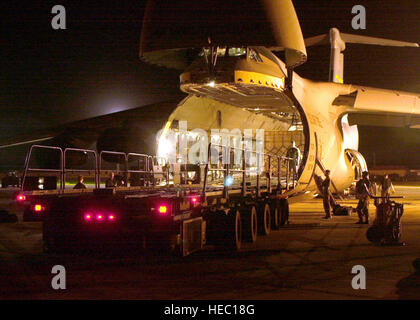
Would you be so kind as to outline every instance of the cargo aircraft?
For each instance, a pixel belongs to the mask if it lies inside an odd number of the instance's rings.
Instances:
[[[140,48],[140,57],[148,62],[181,70],[180,89],[189,95],[178,106],[168,119],[169,124],[173,121],[188,120],[188,126],[210,130],[216,126],[229,129],[240,128],[265,129],[265,150],[269,153],[284,153],[293,141],[297,141],[303,157],[299,167],[297,183],[294,188],[285,193],[285,197],[312,196],[317,192],[314,175],[321,175],[326,168],[330,169],[334,190],[340,192],[349,187],[367,168],[365,160],[358,150],[358,135],[357,124],[371,124],[420,128],[420,94],[372,88],[343,83],[344,52],[347,43],[406,47],[418,47],[418,43],[412,43],[340,33],[335,27],[326,34],[304,40],[292,0],[266,0],[261,1],[242,1],[226,6],[223,1],[207,1],[191,4],[187,1],[178,1],[174,4],[166,1],[149,1],[144,20]],[[306,46],[331,45],[329,82],[316,82],[301,77],[293,70],[307,60]],[[224,10],[225,20],[220,17],[218,10]],[[279,57],[279,52],[284,52],[284,62]]]
[[[209,132],[213,129],[265,129],[265,152],[284,156],[293,141],[299,147],[302,157],[293,187],[282,194],[284,198],[299,200],[315,196],[318,192],[314,177],[329,168],[334,190],[339,193],[349,187],[367,168],[364,157],[358,150],[359,139],[357,124],[420,128],[420,94],[374,88],[344,83],[343,66],[346,43],[417,48],[419,44],[342,33],[333,27],[328,34],[304,39],[292,1],[288,0],[235,1],[227,5],[225,1],[185,1],[150,0],[147,6],[144,17],[140,45],[140,58],[149,63],[180,70],[180,90],[188,95],[178,104],[165,103],[153,105],[77,122],[55,130],[47,130],[39,135],[31,135],[32,139],[48,139],[52,137],[68,146],[85,147],[95,142],[98,150],[116,150],[130,152],[156,153],[160,149],[156,144],[156,132],[160,129],[176,129],[181,121],[187,121],[189,130],[200,128]],[[293,70],[307,60],[306,47],[328,44],[331,48],[329,81],[319,82],[301,77]],[[27,141],[23,136],[4,141],[3,146],[8,146]]]

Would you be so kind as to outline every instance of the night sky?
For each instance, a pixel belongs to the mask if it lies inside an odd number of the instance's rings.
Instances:
[[[15,1],[1,1],[0,110],[0,138],[6,136],[127,109],[161,101],[180,100],[182,96],[178,88],[178,72],[145,64],[138,59],[139,42],[145,1],[34,1],[32,5]],[[344,32],[390,38],[398,40],[420,42],[420,1],[343,1],[316,1],[300,0],[294,2],[305,38],[327,32],[330,27],[337,27]],[[393,89],[420,92],[420,49],[406,48],[389,48],[348,45],[345,54],[344,82]],[[420,162],[419,155],[415,156],[420,147],[420,130],[389,130],[363,127],[361,131],[361,150],[371,164],[374,151],[377,163],[400,163],[414,166]],[[317,80],[328,80],[329,47],[308,48],[308,62],[296,70],[302,76]],[[351,8],[357,4],[365,5],[367,12],[367,30],[353,30],[351,26]],[[67,30],[53,30],[51,26],[51,8],[57,4],[65,5],[67,15]],[[403,148],[412,155],[403,159],[393,156],[388,143],[393,136],[400,138],[393,147]]]

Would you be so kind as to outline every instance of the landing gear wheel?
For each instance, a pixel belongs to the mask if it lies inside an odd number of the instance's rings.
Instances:
[[[252,243],[255,243],[257,239],[258,228],[257,215],[257,211],[255,207],[256,206],[251,206],[251,207],[244,210],[243,209],[242,215],[243,237],[243,239]]]
[[[287,222],[288,224],[289,214],[289,204],[287,199],[282,199],[279,201],[280,217],[280,226],[284,226]]]
[[[258,218],[259,233],[262,235],[266,235],[270,234],[271,228],[271,216],[270,207],[268,203],[265,203],[260,206],[259,211]]]

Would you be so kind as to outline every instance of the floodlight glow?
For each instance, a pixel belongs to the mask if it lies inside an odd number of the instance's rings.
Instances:
[[[229,175],[229,177],[228,175],[225,179],[224,185],[227,186],[227,187],[232,185],[234,181],[233,177]]]
[[[157,152],[159,157],[161,157],[165,158],[169,156],[174,153],[176,145],[173,144],[166,136],[162,136],[159,140],[158,144],[158,148]]]

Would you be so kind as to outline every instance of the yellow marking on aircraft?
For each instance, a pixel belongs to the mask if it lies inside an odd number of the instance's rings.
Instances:
[[[164,129],[167,130],[169,129],[171,125],[171,121],[167,121],[165,125]]]

